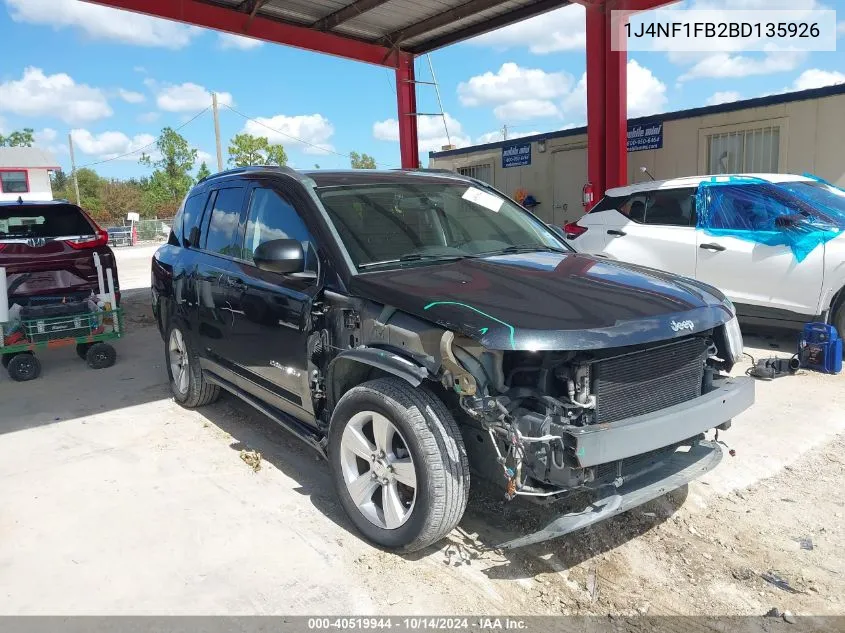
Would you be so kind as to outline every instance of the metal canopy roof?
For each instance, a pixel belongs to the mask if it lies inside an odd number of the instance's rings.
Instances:
[[[420,54],[520,21],[569,4],[569,0],[213,0],[201,0],[206,4],[224,7],[242,15],[258,16],[298,27],[303,27],[393,49]]]

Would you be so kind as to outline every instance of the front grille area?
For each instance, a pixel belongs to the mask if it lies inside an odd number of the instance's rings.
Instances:
[[[702,338],[694,337],[675,343],[598,362],[592,367],[595,373],[596,423],[607,423],[660,410],[701,396],[704,365],[708,343]]]

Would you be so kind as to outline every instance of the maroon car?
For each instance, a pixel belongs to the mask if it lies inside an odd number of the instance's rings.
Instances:
[[[24,305],[54,302],[60,298],[83,299],[100,291],[94,253],[98,255],[103,271],[111,267],[114,278],[116,298],[119,302],[117,269],[114,255],[108,244],[109,236],[80,207],[63,200],[30,202],[26,201],[0,203],[0,267],[6,267],[9,303]]]

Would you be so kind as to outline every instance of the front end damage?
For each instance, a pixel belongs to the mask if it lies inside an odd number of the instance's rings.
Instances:
[[[440,342],[442,385],[456,394],[463,416],[463,434],[473,467],[489,479],[501,482],[507,500],[522,496],[534,502],[548,503],[586,493],[589,500],[582,510],[560,516],[542,530],[500,545],[505,548],[519,547],[567,534],[645,503],[702,476],[718,464],[723,454],[717,442],[704,440],[706,430],[729,428],[731,418],[748,408],[754,401],[754,383],[746,377],[732,378],[726,373],[737,359],[741,345],[734,322],[665,342],[589,351],[492,351],[473,340],[445,331]]]

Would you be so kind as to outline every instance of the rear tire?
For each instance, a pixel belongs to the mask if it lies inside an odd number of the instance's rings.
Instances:
[[[170,324],[165,342],[165,349],[166,363],[171,388],[175,401],[186,408],[194,408],[210,404],[217,400],[220,394],[220,388],[206,381],[200,365],[199,358],[190,341],[178,324]]]
[[[26,352],[14,355],[7,364],[7,371],[12,379],[19,382],[23,382],[33,380],[39,377],[41,372],[41,368],[40,363],[34,354]]]
[[[467,504],[470,482],[468,459],[461,435],[451,414],[442,402],[425,387],[415,388],[400,378],[387,377],[377,379],[353,388],[340,399],[333,413],[329,435],[329,455],[336,489],[347,515],[366,539],[384,548],[400,552],[417,551],[445,537],[460,522]]]
[[[114,365],[116,360],[116,350],[108,343],[98,342],[91,345],[86,351],[85,359],[88,365],[93,369],[102,369],[110,367]]]

